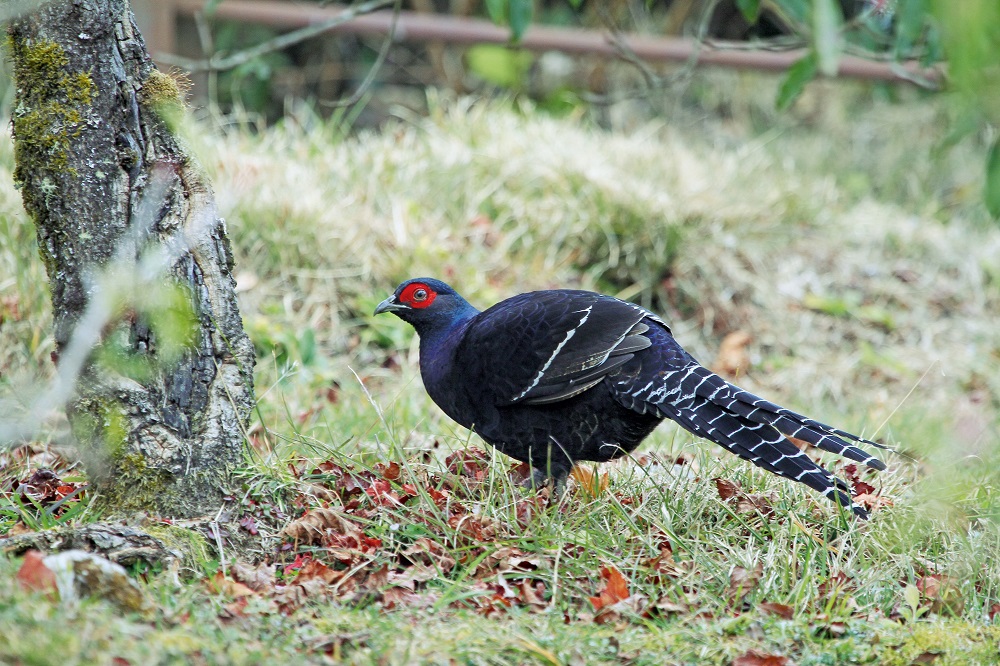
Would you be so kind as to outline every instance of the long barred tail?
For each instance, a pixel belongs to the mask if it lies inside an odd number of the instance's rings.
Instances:
[[[844,439],[885,449],[885,446],[801,415],[730,384],[717,375],[699,365],[695,364],[688,369],[687,377],[680,383],[694,386],[694,399],[701,398],[732,414],[740,416],[753,423],[770,425],[783,435],[803,440],[823,450],[844,456],[878,470],[887,468],[881,460],[848,443]]]
[[[812,460],[787,438],[794,437],[805,441],[823,450],[835,453],[879,470],[886,469],[883,462],[844,440],[886,448],[878,444],[803,416],[732,385],[683,354],[685,363],[675,355],[670,370],[660,374],[661,379],[628,392],[628,401],[643,411],[653,409],[663,416],[672,419],[693,433],[716,442],[731,452],[773,473],[806,484],[841,506],[850,507],[860,518],[867,518],[868,512],[862,507],[852,503],[849,486]]]
[[[868,514],[866,509],[853,503],[848,484],[817,464],[782,434],[770,425],[762,424],[748,424],[745,419],[727,413],[720,407],[709,402],[704,402],[691,408],[674,412],[667,405],[660,407],[660,413],[678,423],[695,434],[717,443],[729,451],[775,474],[806,484],[840,506],[850,507],[855,514],[867,520]]]

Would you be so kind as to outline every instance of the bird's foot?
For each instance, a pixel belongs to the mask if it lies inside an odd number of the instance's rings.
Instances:
[[[519,485],[526,489],[540,489],[549,485],[549,481],[551,477],[539,468],[532,468],[531,474]]]
[[[538,468],[532,468],[532,474],[526,479],[520,483],[521,487],[529,490],[534,489],[541,493],[547,494],[550,503],[562,497],[566,490],[567,486],[566,482],[567,474],[551,475]]]

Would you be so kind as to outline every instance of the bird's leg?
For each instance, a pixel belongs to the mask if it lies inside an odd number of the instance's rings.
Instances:
[[[528,489],[539,489],[546,486],[550,477],[547,473],[540,468],[536,467],[532,467],[532,471],[530,476],[522,482],[522,486]]]

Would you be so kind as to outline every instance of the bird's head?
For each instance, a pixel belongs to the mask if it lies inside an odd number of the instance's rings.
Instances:
[[[393,295],[383,301],[375,308],[374,315],[390,312],[412,325],[420,335],[435,330],[445,329],[479,312],[445,282],[432,278],[413,278],[404,282],[397,287]]]

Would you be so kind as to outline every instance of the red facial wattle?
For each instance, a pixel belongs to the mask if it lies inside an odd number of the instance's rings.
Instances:
[[[435,300],[437,293],[432,288],[425,284],[421,283],[411,283],[405,287],[398,297],[399,302],[414,308],[426,308]]]

